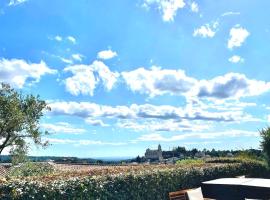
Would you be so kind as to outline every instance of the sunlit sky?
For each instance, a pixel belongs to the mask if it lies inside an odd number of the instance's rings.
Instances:
[[[10,83],[13,87],[26,93],[38,94],[51,106],[51,112],[46,113],[40,124],[42,130],[47,130],[52,134],[43,139],[50,141],[51,146],[44,150],[33,148],[29,151],[31,155],[44,155],[90,157],[114,157],[143,155],[146,148],[156,148],[159,143],[165,151],[176,146],[183,146],[187,148],[228,149],[258,148],[260,139],[258,131],[267,126],[270,119],[270,46],[270,27],[269,0],[199,0],[78,0],[74,1],[60,0],[0,0],[0,81]]]

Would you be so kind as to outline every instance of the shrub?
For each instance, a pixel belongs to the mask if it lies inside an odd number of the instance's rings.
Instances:
[[[265,164],[265,161],[264,160],[256,159],[253,157],[246,156],[242,156],[244,154],[241,154],[241,156],[234,157],[233,158],[229,157],[225,157],[211,158],[205,160],[206,163],[234,163],[251,162],[261,162],[261,164]],[[244,155],[246,155],[245,153]]]
[[[215,158],[210,158],[205,160],[206,163],[241,163],[243,160],[239,158],[223,157],[219,157]]]
[[[199,166],[204,164],[205,162],[204,160],[200,159],[186,159],[182,160],[179,160],[175,163],[179,165],[185,165],[183,166],[188,165]]]
[[[260,132],[261,138],[262,136],[261,146],[263,150],[263,151],[266,155],[269,166],[270,164],[270,127],[268,127],[266,128],[261,130]]]
[[[12,167],[9,172],[7,176],[8,178],[17,177],[37,176],[47,175],[53,173],[55,170],[53,166],[51,164],[47,163],[43,163],[25,162],[27,163],[22,163],[18,165]]]
[[[233,177],[244,174],[254,177],[264,177],[268,172],[266,167],[263,163],[254,161],[243,161],[239,163],[223,164],[208,164],[203,166],[186,168],[181,165],[176,165],[172,168],[159,167],[160,169],[154,168],[152,170],[139,171],[121,174],[97,176],[77,177],[70,178],[66,180],[60,180],[46,181],[38,180],[34,181],[30,179],[16,180],[9,181],[0,185],[0,199],[53,199],[67,200],[76,199],[97,199],[104,200],[108,199],[112,200],[117,199],[126,200],[131,199],[151,200],[168,199],[168,192],[177,190],[196,187],[200,186],[201,182],[217,178],[228,177]]]

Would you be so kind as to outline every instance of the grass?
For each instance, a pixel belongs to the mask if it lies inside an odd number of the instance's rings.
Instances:
[[[189,166],[200,166],[205,164],[205,161],[201,159],[185,159],[183,160],[179,160],[175,163],[178,165]]]

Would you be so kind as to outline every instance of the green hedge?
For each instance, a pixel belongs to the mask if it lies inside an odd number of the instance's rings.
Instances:
[[[56,171],[55,170],[54,168],[51,164],[47,163],[41,163],[27,162],[13,167],[12,166],[8,173],[7,178],[17,177],[17,178],[21,177],[34,176],[39,176],[51,174]]]
[[[209,158],[205,160],[205,163],[234,163],[251,162],[255,162],[265,164],[267,163],[265,161],[252,158],[248,158],[234,157],[218,157],[216,158]]]
[[[170,169],[164,169],[149,171],[144,171],[127,174],[111,175],[95,177],[74,178],[67,180],[61,180],[45,182],[39,181],[14,180],[0,185],[0,199],[47,199],[68,200],[79,199],[84,200],[89,199],[98,200],[96,199],[105,200],[128,200],[132,199],[147,200],[159,200],[168,199],[168,193],[176,190],[200,186],[201,182],[204,181],[224,177],[234,177],[238,175],[248,175],[254,177],[266,177],[268,173],[267,167],[263,163],[250,161],[246,162],[227,164],[221,164],[217,165],[211,164],[209,166],[186,168],[177,167]]]

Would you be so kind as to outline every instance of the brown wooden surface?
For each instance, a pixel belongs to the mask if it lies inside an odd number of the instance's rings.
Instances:
[[[188,190],[180,190],[182,191],[170,192],[169,195],[169,199],[172,200],[188,200],[186,192]]]

